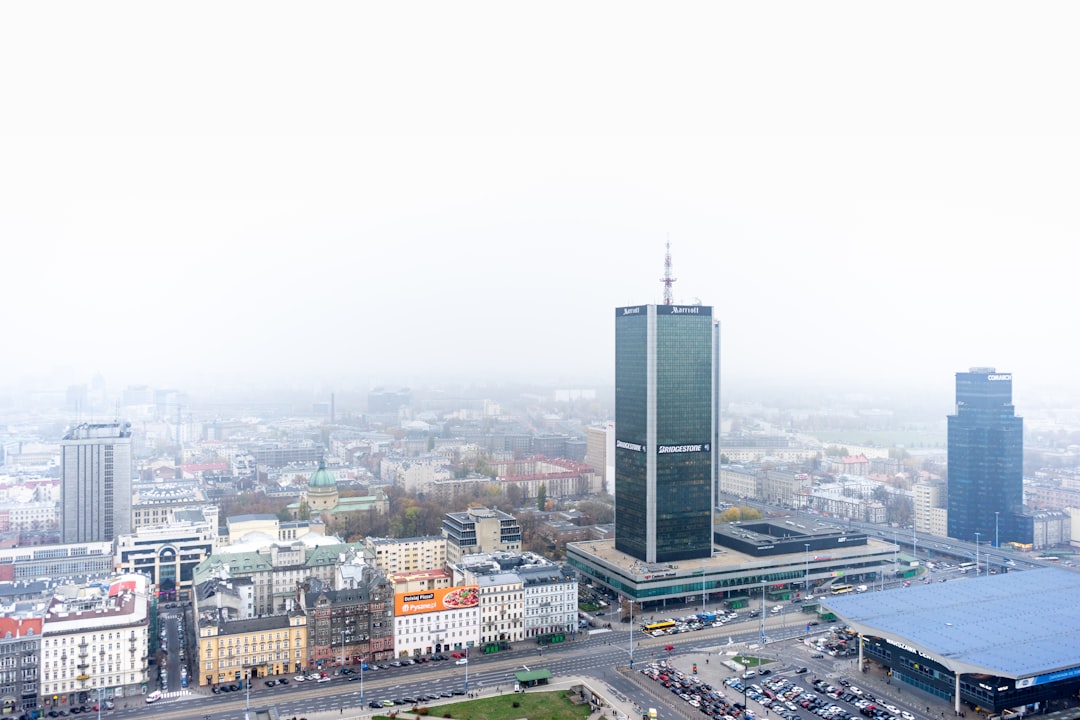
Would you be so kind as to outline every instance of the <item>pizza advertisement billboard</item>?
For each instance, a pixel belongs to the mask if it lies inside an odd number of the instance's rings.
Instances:
[[[395,617],[427,613],[470,608],[479,606],[479,591],[478,586],[455,586],[457,587],[443,588],[416,592],[400,593],[395,594]]]

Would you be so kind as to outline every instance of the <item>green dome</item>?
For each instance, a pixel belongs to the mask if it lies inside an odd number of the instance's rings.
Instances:
[[[332,488],[336,488],[336,480],[332,473],[326,469],[325,462],[321,460],[318,469],[313,473],[309,479],[309,488],[322,488],[327,487]]]

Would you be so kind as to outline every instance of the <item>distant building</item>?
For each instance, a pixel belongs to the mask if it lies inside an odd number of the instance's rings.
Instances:
[[[65,578],[99,577],[112,574],[114,565],[113,542],[100,542],[22,546],[0,549],[0,581],[25,581],[37,579],[55,581]]]
[[[111,542],[119,535],[131,533],[132,468],[130,423],[82,424],[70,430],[61,441],[61,470],[62,486],[61,517],[61,539],[63,543]]]
[[[325,462],[320,460],[318,469],[310,476],[306,492],[301,499],[286,506],[286,512],[295,519],[303,520],[305,512],[312,518],[326,517],[327,523],[333,523],[334,516],[362,512],[388,513],[389,507],[389,500],[381,488],[374,488],[369,495],[346,497],[339,496],[336,478],[326,467]]]
[[[914,526],[917,531],[944,536],[947,532],[947,526],[942,527],[939,518],[947,520],[947,491],[945,483],[941,481],[923,482],[914,484],[912,488],[913,494]]]
[[[1012,400],[1012,375],[985,366],[956,374],[956,412],[948,417],[948,536],[973,543],[979,536],[983,542],[998,544],[1011,541],[1032,543],[1032,536],[1020,524],[1018,519],[1023,510],[1023,419],[1016,416]]]
[[[522,539],[521,526],[514,517],[500,510],[481,507],[471,507],[467,511],[447,513],[443,521],[443,534],[447,540],[447,563],[457,563],[466,555],[484,552],[520,552]]]
[[[150,527],[170,524],[175,521],[175,512],[208,507],[205,494],[195,481],[182,481],[135,483],[132,488],[132,531],[142,527]],[[208,518],[215,514],[214,524],[216,528],[216,508],[213,511],[207,509],[205,513]]]
[[[522,501],[527,503],[537,499],[542,485],[547,498],[587,497],[603,492],[603,474],[588,465],[563,458],[551,458],[535,456],[528,459],[503,462],[492,462],[489,466],[496,475],[497,480],[504,489],[512,486],[520,488]]]

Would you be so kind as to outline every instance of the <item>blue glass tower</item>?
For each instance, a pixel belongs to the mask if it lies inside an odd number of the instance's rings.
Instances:
[[[711,557],[713,522],[714,373],[716,336],[710,307],[691,305],[643,305],[616,309],[615,493],[616,497],[615,547],[621,551],[648,563]]]
[[[976,532],[983,543],[1023,541],[1017,520],[1022,510],[1023,497],[1022,488],[1023,419],[1016,416],[1012,400],[1012,374],[998,372],[993,368],[973,368],[968,372],[956,373],[956,414],[948,416],[948,536],[959,540],[976,541]]]

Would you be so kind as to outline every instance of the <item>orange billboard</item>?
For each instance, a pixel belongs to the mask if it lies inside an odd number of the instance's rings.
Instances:
[[[478,586],[458,586],[454,587],[407,593],[396,593],[395,598],[395,617],[433,612],[478,607],[479,603],[479,591]]]

